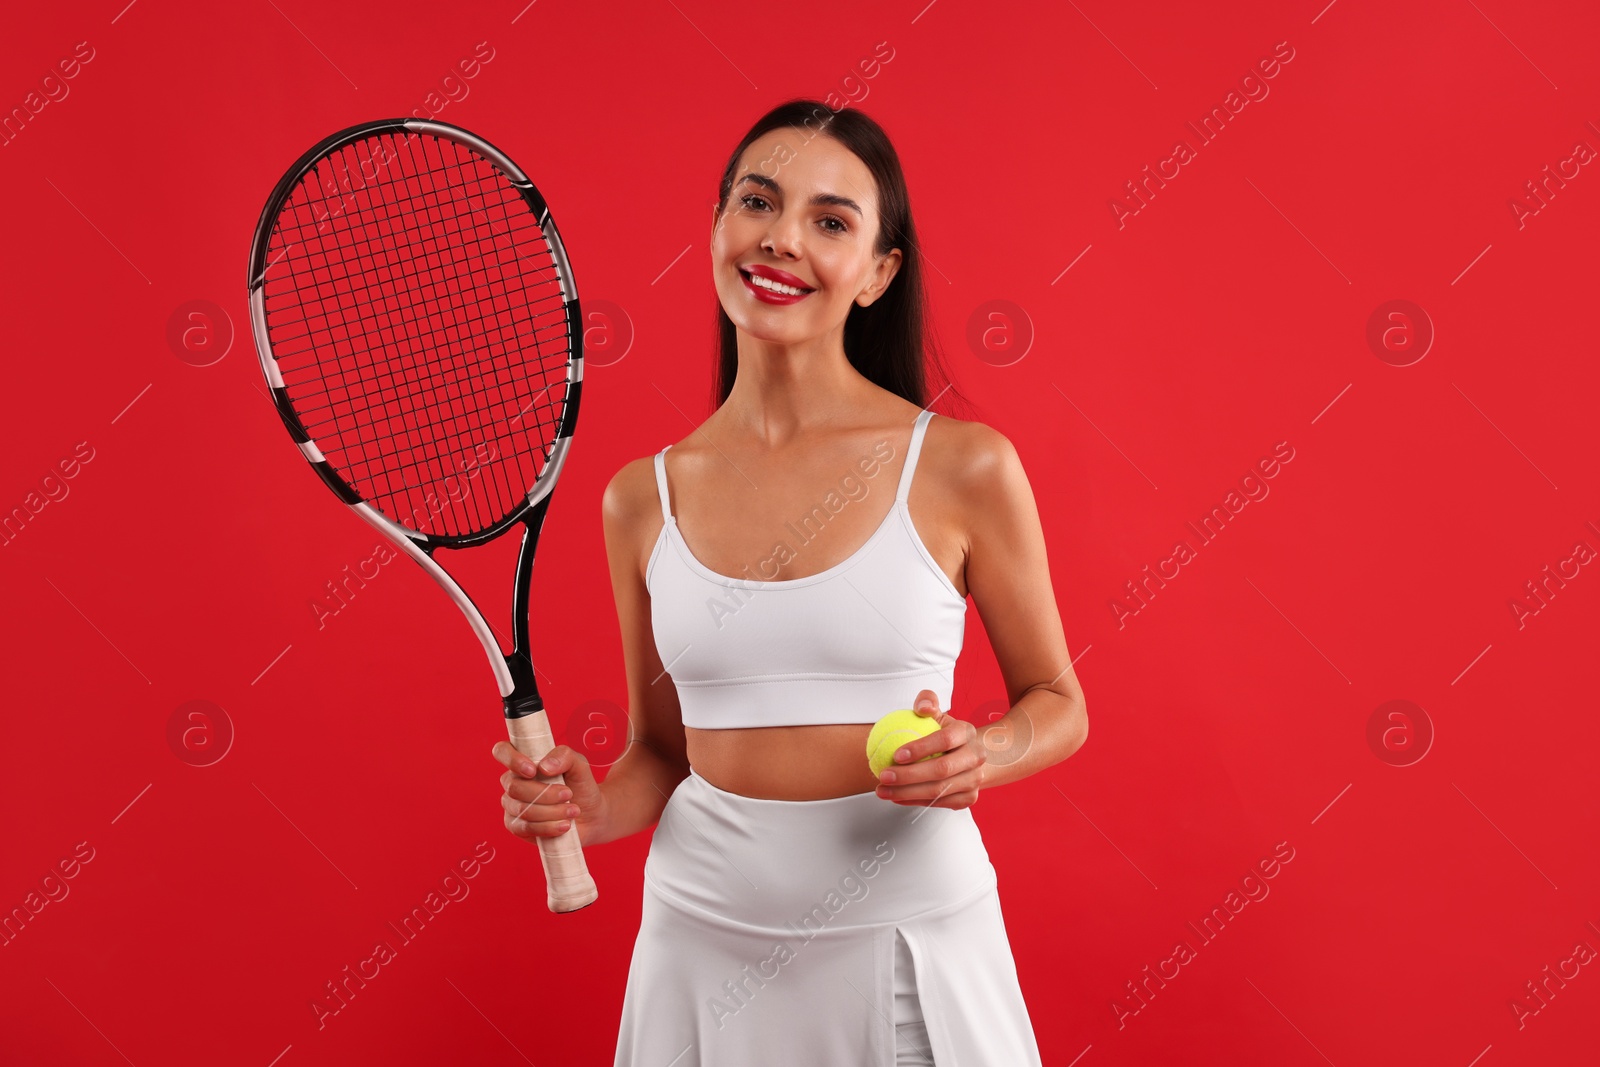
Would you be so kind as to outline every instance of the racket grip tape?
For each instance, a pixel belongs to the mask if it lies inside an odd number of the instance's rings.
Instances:
[[[586,866],[575,821],[559,836],[537,838],[548,891],[548,905],[551,912],[562,913],[579,910],[597,899],[598,890]],[[506,720],[513,746],[536,764],[556,746],[546,712],[541,710]],[[558,773],[553,775],[537,774],[537,781],[564,785],[564,776]]]

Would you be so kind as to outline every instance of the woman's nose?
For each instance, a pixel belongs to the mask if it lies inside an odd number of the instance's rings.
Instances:
[[[799,251],[799,230],[797,221],[780,218],[774,219],[769,226],[762,243],[763,248],[777,255],[796,256]]]

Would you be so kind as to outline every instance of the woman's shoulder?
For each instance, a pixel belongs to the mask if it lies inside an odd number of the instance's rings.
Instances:
[[[631,528],[650,514],[659,514],[660,507],[655,474],[654,454],[627,461],[611,478],[602,495],[602,512],[604,523],[619,530]]]
[[[916,482],[932,482],[939,487],[938,495],[968,508],[980,506],[1026,481],[1017,451],[1005,434],[984,423],[940,414],[928,421],[918,459]],[[630,528],[660,514],[660,500],[655,467],[655,453],[626,462],[610,480],[601,499],[605,522],[618,524],[617,529]],[[698,430],[671,446],[686,456],[702,450],[711,451]]]
[[[998,487],[1004,487],[1024,477],[1019,455],[1011,442],[1003,433],[984,423],[940,415],[929,421],[918,462],[920,474],[926,464],[945,492],[962,496],[969,506],[977,506]]]

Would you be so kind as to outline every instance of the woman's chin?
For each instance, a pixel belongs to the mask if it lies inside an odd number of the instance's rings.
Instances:
[[[758,315],[751,317],[730,317],[737,329],[753,339],[773,344],[793,345],[808,340],[808,335],[792,323],[774,323],[769,316]]]

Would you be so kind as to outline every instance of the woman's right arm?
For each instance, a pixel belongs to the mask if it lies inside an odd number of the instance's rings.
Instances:
[[[557,745],[541,764],[546,774],[561,773],[565,779],[565,788],[539,782],[529,771],[528,761],[505,741],[496,744],[493,755],[508,769],[501,779],[507,830],[528,840],[564,833],[569,807],[575,807],[580,844],[586,847],[630,836],[655,824],[675,787],[689,774],[685,735],[675,685],[665,671],[655,645],[644,573],[654,539],[646,542],[646,531],[660,532],[660,520],[652,457],[625,464],[606,488],[602,503],[604,537],[623,646],[628,696],[629,737],[627,747],[602,781],[597,783],[587,759],[567,745]]]
[[[661,528],[660,508],[652,457],[636,460],[624,466],[606,487],[602,503],[604,534],[622,643],[627,687],[630,734],[625,752],[609,769],[602,787],[609,817],[596,843],[618,839],[654,826],[673,791],[690,773],[685,734],[676,688],[661,661],[655,642],[644,575],[654,541]]]

